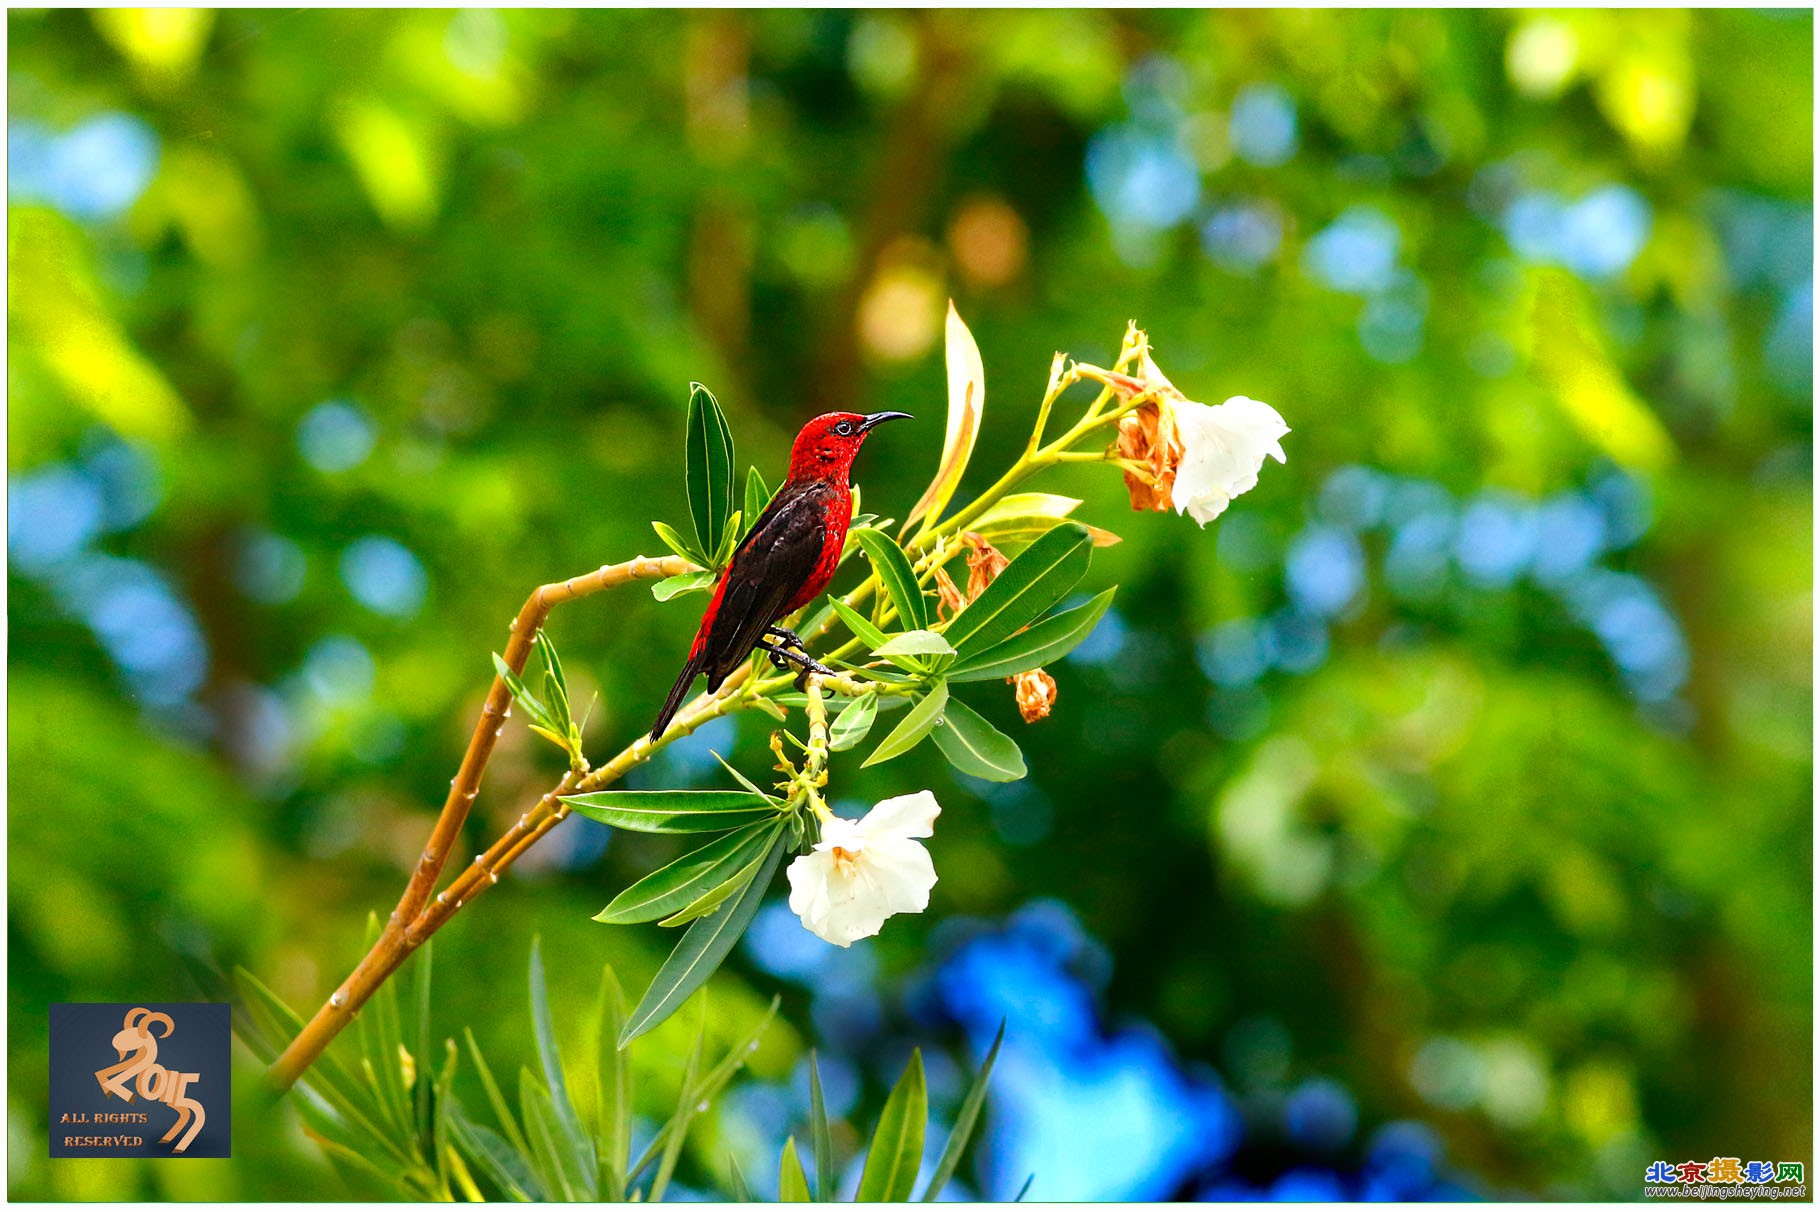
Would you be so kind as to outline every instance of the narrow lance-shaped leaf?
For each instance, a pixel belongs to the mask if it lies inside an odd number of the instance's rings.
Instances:
[[[934,1202],[955,1171],[972,1135],[982,1107],[993,1067],[1005,1034],[1005,1025],[1002,1021],[997,1034],[957,1114],[945,1146],[921,1199],[925,1202]]]
[[[816,1173],[816,1195],[818,1200],[831,1201],[834,1197],[834,1163],[831,1133],[816,1053],[812,1050],[810,1055],[811,1144]]]
[[[882,1202],[905,1201],[910,1198],[921,1165],[927,1118],[926,1084],[920,1050],[916,1050],[887,1101],[873,1135],[856,1196],[856,1202]]]
[[[743,515],[745,529],[749,531],[759,518],[772,497],[772,493],[765,483],[756,466],[749,468],[745,487]]]
[[[716,399],[701,383],[692,383],[688,409],[685,460],[685,485],[698,548],[704,552],[713,552],[718,546],[731,511],[734,483],[732,436]]]
[[[736,870],[717,886],[709,889],[681,909],[659,922],[661,927],[672,928],[693,921],[714,911],[724,902],[743,889],[764,858],[766,852],[760,851],[744,866]],[[781,831],[784,825],[780,822],[767,830],[774,840],[776,833]]]
[[[626,1169],[629,1159],[631,1104],[630,1063],[616,1045],[626,1011],[622,990],[611,965],[603,966],[599,996],[596,1065],[597,1103],[596,1150],[598,1193],[604,1200],[625,1201]]]
[[[948,685],[943,681],[938,681],[926,695],[916,703],[896,728],[879,743],[862,767],[884,762],[913,748],[938,725],[949,698]]]
[[[762,856],[771,838],[769,826],[762,823],[733,831],[649,874],[621,892],[606,908],[592,918],[600,923],[631,924],[660,919],[690,905]]]
[[[1111,603],[1116,590],[1108,589],[1081,606],[1049,617],[997,644],[961,659],[946,673],[949,680],[960,682],[1000,679],[1052,663],[1064,657],[1088,637]]]
[[[1091,560],[1091,540],[1084,527],[1064,522],[1042,536],[1007,566],[980,595],[950,622],[944,633],[965,659],[1007,638],[1035,620],[1067,594],[1084,574]]]
[[[874,649],[887,641],[884,632],[872,624],[870,620],[837,597],[828,597],[829,606],[849,629],[869,650]]]
[[[519,677],[499,654],[493,653],[492,657],[497,676],[507,687],[515,703],[522,709],[533,724],[553,731],[557,724],[541,701],[535,697]]]
[[[776,813],[766,797],[746,791],[699,791],[677,790],[647,791],[612,790],[562,797],[573,810],[591,819],[627,830],[662,833],[682,833],[726,830],[757,822]]]
[[[1025,776],[1027,771],[1024,759],[1016,743],[958,698],[951,698],[946,705],[942,724],[933,731],[936,745],[954,767],[964,773],[994,782],[1015,781]]]
[[[927,603],[908,558],[899,544],[888,535],[879,530],[858,530],[858,539],[897,609],[901,625],[906,629],[919,630],[928,628]]]
[[[540,1183],[561,1201],[593,1200],[582,1183],[583,1156],[572,1148],[548,1092],[529,1068],[520,1068],[520,1104],[530,1145],[529,1157]],[[590,1169],[588,1175],[591,1186],[593,1173]]]
[[[652,521],[652,528],[662,542],[675,554],[699,566],[706,566],[710,562],[705,551],[685,538],[671,526],[661,521]]]
[[[548,1093],[553,1123],[558,1132],[556,1140],[571,1171],[567,1177],[590,1198],[594,1195],[596,1174],[592,1166],[568,1158],[586,1154],[588,1149],[585,1130],[569,1093],[555,1036],[541,954],[541,939],[534,937],[531,950],[529,985],[534,1040]]]
[[[981,425],[985,395],[983,363],[976,342],[950,300],[945,327],[945,356],[948,392],[947,424],[941,461],[935,477],[906,519],[904,531],[921,518],[923,532],[937,523],[966,470]]]
[[[808,1180],[797,1152],[794,1137],[788,1138],[780,1156],[778,1202],[796,1202],[805,1203],[812,1200],[808,1185]]]
[[[706,982],[744,932],[758,908],[778,866],[785,848],[781,832],[757,872],[738,896],[715,913],[692,924],[659,971],[637,1008],[628,1020],[619,1040],[622,1047],[668,1018],[692,992]]]

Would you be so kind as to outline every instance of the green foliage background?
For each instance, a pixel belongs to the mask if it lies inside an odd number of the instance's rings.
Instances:
[[[749,458],[775,483],[797,424],[819,410],[903,408],[919,421],[882,431],[860,464],[867,509],[901,517],[930,475],[941,441],[940,307],[953,295],[985,352],[989,406],[970,487],[1020,449],[1054,349],[1106,363],[1134,317],[1192,398],[1254,395],[1289,419],[1288,459],[1214,527],[1128,510],[1116,474],[1080,465],[1037,486],[1086,497],[1081,517],[1122,533],[1082,587],[1118,584],[1119,658],[1062,665],[1056,715],[1024,730],[1005,695],[980,707],[1020,740],[1051,815],[1046,834],[1007,837],[932,751],[870,771],[838,762],[835,789],[850,804],[927,784],[944,803],[931,912],[893,921],[876,943],[890,988],[940,919],[1059,897],[1113,953],[1109,1011],[1151,1018],[1178,1048],[1244,1086],[1242,1025],[1271,1019],[1294,1041],[1289,1075],[1326,1074],[1354,1089],[1364,1120],[1425,1119],[1488,1191],[1634,1196],[1647,1160],[1734,1154],[1811,1160],[1811,15],[1803,13],[767,13],[115,12],[9,13],[11,119],[58,131],[114,110],[156,132],[156,173],[128,210],[85,220],[15,190],[9,210],[9,471],[15,483],[127,442],[156,468],[156,508],[93,539],[92,549],[154,568],[190,612],[208,655],[202,683],[166,703],[126,675],[78,592],[10,563],[9,1189],[16,1198],[338,1197],[344,1188],[291,1120],[242,1103],[233,1161],[48,1163],[42,1154],[45,1007],[53,1001],[191,997],[184,959],[249,966],[298,1006],[317,1004],[354,959],[365,915],[393,903],[459,755],[507,621],[532,586],[655,549],[650,518],[682,519],[682,416],[692,378],[715,388]],[[1313,665],[1219,686],[1195,659],[1221,627],[1292,599],[1282,560],[1306,525],[1332,523],[1334,472],[1350,465],[1435,484],[1459,498],[1542,499],[1622,475],[1648,498],[1649,530],[1603,564],[1652,584],[1686,644],[1686,674],[1667,698],[1645,701],[1556,594],[1449,572],[1418,597],[1392,590],[1385,531],[1361,539],[1364,579]],[[471,1023],[491,1054],[523,1058],[522,957],[541,931],[560,1031],[576,1030],[604,959],[640,986],[666,939],[587,918],[670,851],[664,838],[624,837],[594,861],[576,821],[437,939],[438,1028]],[[552,626],[602,752],[646,727],[694,628],[699,596],[660,607],[636,587],[563,609]],[[1648,207],[1637,254],[1597,273],[1513,252],[1513,197],[1541,190],[1572,200],[1619,181]],[[561,758],[513,727],[489,773],[468,840],[482,843],[555,779]],[[1320,238],[1362,212],[1393,224],[1396,274],[1377,292],[1337,287]],[[349,545],[375,534],[402,544],[422,570],[422,595],[372,609],[350,593]],[[1200,193],[1199,208],[1156,219],[1174,177],[1088,178],[1160,124]],[[353,401],[375,440],[346,470],[306,459],[299,428],[325,400]],[[714,985],[718,1040],[736,1037],[773,989],[739,960]],[[753,1068],[777,1079],[814,1040],[796,990]],[[1220,263],[1196,228],[1223,205],[1275,235]],[[1257,150],[1235,116],[1260,99],[1296,115],[1293,156]],[[653,1112],[684,1030],[647,1049]],[[756,718],[737,733],[746,766],[768,764]]]

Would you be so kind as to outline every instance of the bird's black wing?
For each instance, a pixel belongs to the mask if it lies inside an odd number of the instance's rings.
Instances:
[[[810,578],[823,552],[827,491],[814,484],[799,492],[780,492],[733,555],[720,604],[709,633],[702,659],[710,690],[715,689],[758,644],[766,629],[781,617],[787,605]]]

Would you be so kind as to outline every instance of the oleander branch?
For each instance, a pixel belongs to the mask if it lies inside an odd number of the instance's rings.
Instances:
[[[476,893],[475,873],[488,885],[536,837],[509,833],[456,881],[463,891],[452,898],[446,891],[433,905],[429,901],[477,796],[483,774],[511,711],[511,694],[502,677],[494,677],[474,731],[425,848],[398,903],[373,947],[273,1064],[268,1074],[278,1088],[288,1088],[352,1019],[383,981],[466,900]],[[503,659],[515,675],[523,672],[537,634],[555,606],[635,581],[666,578],[698,569],[681,557],[640,557],[567,580],[544,584],[531,593],[511,625],[511,634]],[[539,805],[541,810],[576,777],[572,771]],[[678,734],[692,728],[687,720],[679,720]],[[496,853],[509,838],[515,843]],[[700,698],[690,708],[699,713]]]

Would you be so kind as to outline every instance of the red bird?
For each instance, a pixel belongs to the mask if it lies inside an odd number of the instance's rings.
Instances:
[[[710,693],[768,636],[779,640],[772,655],[820,672],[825,670],[808,656],[799,637],[775,623],[817,598],[836,571],[852,514],[850,473],[853,461],[871,429],[887,421],[912,418],[907,413],[887,411],[868,415],[840,412],[818,416],[803,426],[794,443],[788,477],[734,553],[708,605],[687,660],[650,732],[654,740],[667,728],[699,673],[706,673]]]

